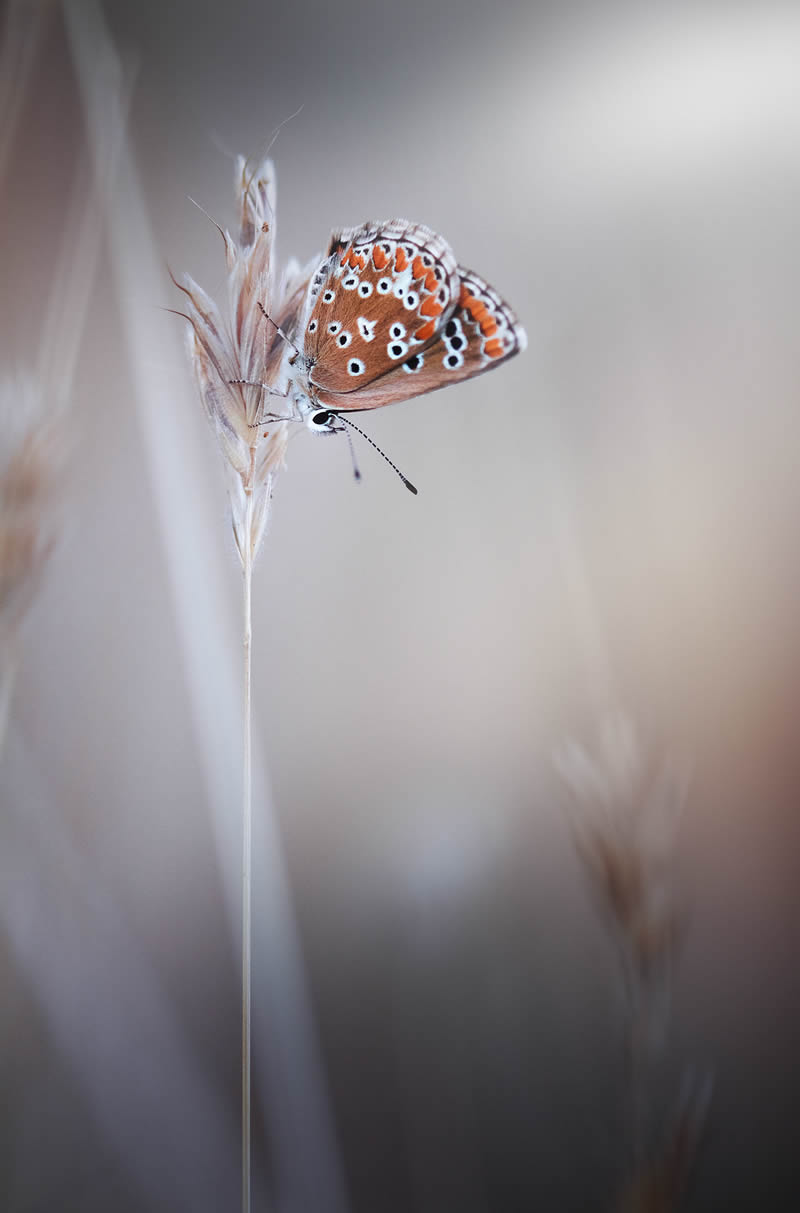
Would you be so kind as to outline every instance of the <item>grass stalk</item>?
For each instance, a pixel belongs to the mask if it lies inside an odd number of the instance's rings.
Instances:
[[[243,577],[243,757],[242,844],[242,1074],[242,1213],[250,1213],[251,1205],[251,999],[252,977],[252,779],[251,714],[252,594],[253,536],[253,485],[255,474],[256,450],[251,448],[250,476],[245,490],[246,502],[242,559]]]

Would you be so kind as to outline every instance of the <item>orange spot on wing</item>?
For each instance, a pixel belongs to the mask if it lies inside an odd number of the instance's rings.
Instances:
[[[496,321],[488,313],[485,318],[480,321],[480,330],[484,336],[491,337],[496,333],[498,327]]]
[[[434,320],[431,319],[415,332],[414,336],[419,340],[425,341],[431,338],[434,334],[436,326]]]
[[[495,358],[501,356],[503,353],[503,346],[501,340],[497,338],[492,338],[491,340],[487,341],[483,351],[491,358]]]
[[[340,266],[343,267],[348,263],[349,257],[349,250],[346,250],[340,261]]]
[[[425,277],[424,284],[425,288],[431,293],[435,293],[438,288],[438,281],[434,273],[433,269],[429,269]]]
[[[387,263],[388,257],[382,248],[377,245],[375,245],[372,252],[372,256],[375,267],[379,270],[383,269]]]
[[[422,304],[419,310],[421,315],[435,317],[441,314],[443,310],[443,306],[432,297],[428,297]]]
[[[472,295],[462,287],[460,302],[461,306],[470,313],[471,317],[480,325],[489,315],[488,309],[478,298]]]
[[[414,279],[418,279],[424,277],[426,273],[426,271],[421,258],[418,254],[412,262],[412,272]]]
[[[395,267],[398,272],[402,272],[406,267],[408,263],[408,258],[405,252],[401,247],[397,247],[395,257]]]

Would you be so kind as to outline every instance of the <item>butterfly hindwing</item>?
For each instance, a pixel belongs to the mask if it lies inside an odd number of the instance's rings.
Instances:
[[[304,330],[300,335],[304,354],[309,360],[308,381],[317,399],[345,396],[349,398],[334,407],[353,409],[369,408],[370,385],[393,373],[404,361],[439,337],[459,300],[460,277],[454,256],[446,241],[426,227],[399,219],[333,232],[327,258],[311,281]]]

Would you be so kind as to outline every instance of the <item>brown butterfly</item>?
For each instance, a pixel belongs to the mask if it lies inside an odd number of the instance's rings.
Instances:
[[[487,282],[476,273],[458,265],[448,242],[429,228],[399,218],[334,232],[324,261],[310,279],[293,334],[295,353],[290,359],[289,396],[300,419],[317,432],[338,432],[346,413],[369,410],[414,397],[475,376],[502,364],[526,347],[526,334],[511,308]]]

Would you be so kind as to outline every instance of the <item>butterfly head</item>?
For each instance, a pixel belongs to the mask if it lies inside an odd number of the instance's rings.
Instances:
[[[317,407],[311,407],[305,418],[305,425],[313,432],[331,434],[337,432],[336,424],[337,414],[330,410]]]

